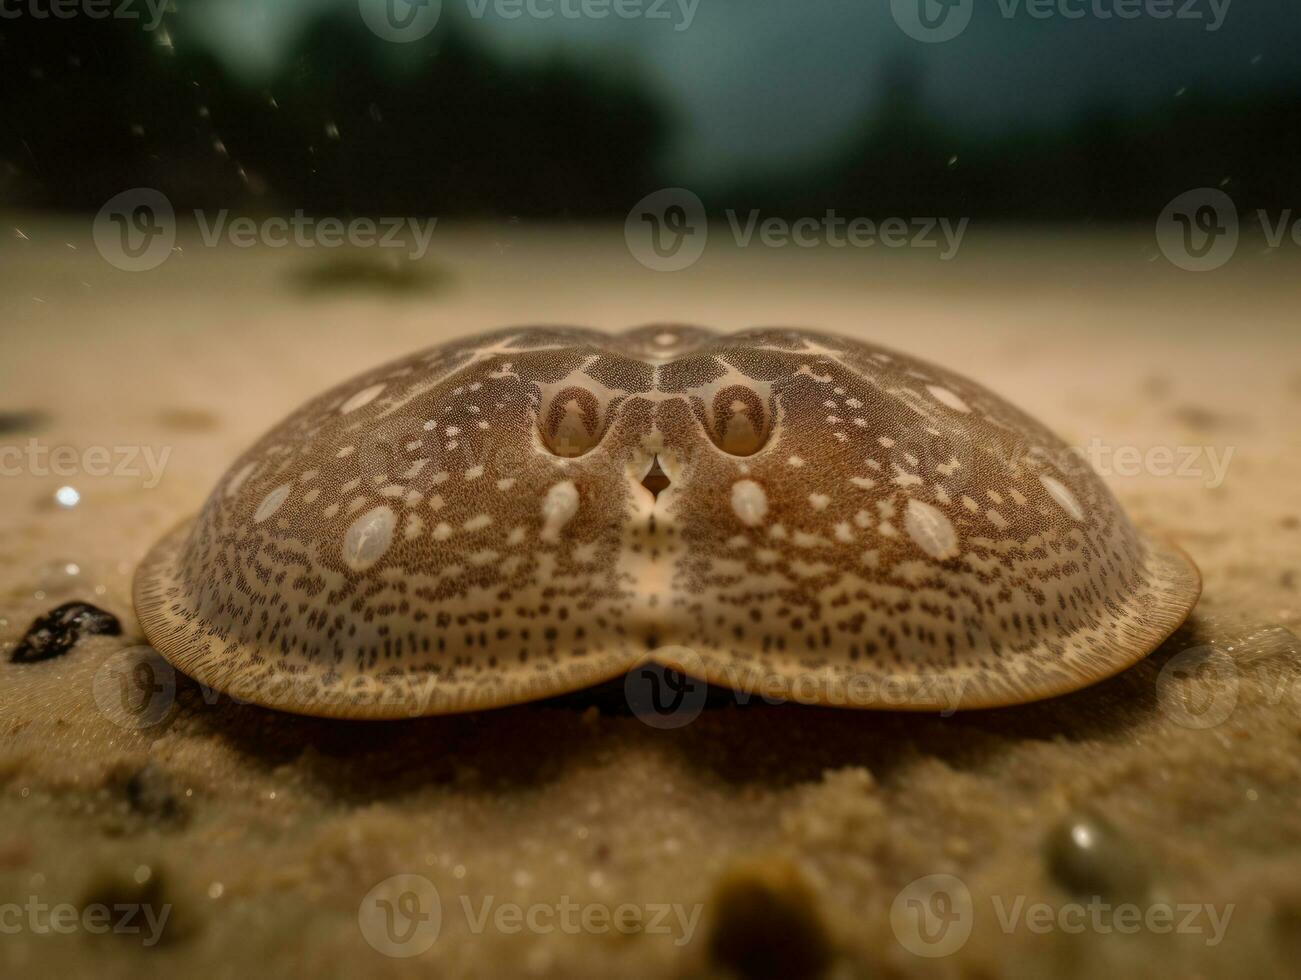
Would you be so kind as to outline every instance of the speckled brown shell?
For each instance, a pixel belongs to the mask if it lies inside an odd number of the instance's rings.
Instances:
[[[731,335],[677,326],[641,328],[617,337],[586,329],[518,328],[453,342],[365,373],[307,403],[236,460],[197,515],[157,543],[135,577],[135,605],[149,641],[177,668],[218,689],[278,709],[341,717],[401,717],[500,706],[567,692],[622,675],[646,657],[732,688],[809,703],[917,710],[1003,706],[1075,690],[1118,672],[1146,655],[1183,621],[1200,594],[1197,569],[1181,551],[1137,532],[1099,478],[1055,436],[1007,402],[958,374],[872,345],[808,331],[763,328]]]

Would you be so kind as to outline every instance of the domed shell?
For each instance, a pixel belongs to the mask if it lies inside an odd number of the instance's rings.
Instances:
[[[367,372],[306,403],[234,462],[198,514],[159,541],[136,574],[135,604],[147,638],[175,667],[220,690],[274,708],[325,716],[383,718],[484,709],[560,694],[619,676],[648,659],[736,689],[813,704],[916,710],[991,707],[1035,700],[1085,687],[1142,659],[1183,621],[1200,594],[1198,570],[1179,549],[1138,532],[1099,478],[1051,432],[1001,398],[958,374],[908,356],[842,337],[791,329],[757,329],[726,336],[691,327],[657,325],[614,336],[587,329],[517,328],[448,343]]]

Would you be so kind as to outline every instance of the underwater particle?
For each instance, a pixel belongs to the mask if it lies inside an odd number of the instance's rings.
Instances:
[[[83,635],[119,635],[121,631],[120,621],[110,613],[84,602],[74,601],[62,605],[35,620],[9,658],[11,662],[29,664],[51,659],[67,653]]]
[[[830,939],[818,912],[816,895],[792,863],[782,859],[755,861],[732,868],[718,881],[708,907],[713,912],[708,941],[708,955],[715,964],[745,980],[816,978],[823,975],[831,959]]]
[[[557,697],[617,680],[640,666],[675,668],[688,648],[696,681],[808,704],[887,710],[956,710],[1020,704],[1085,688],[1138,663],[1181,625],[1201,593],[1197,568],[1177,546],[1135,527],[1102,480],[1087,467],[1063,466],[1067,445],[991,391],[942,367],[865,343],[816,331],[769,328],[726,334],[675,323],[615,333],[568,327],[518,327],[457,339],[364,372],[307,402],[233,462],[198,515],[164,535],[135,574],[134,601],[144,634],[168,663],[204,683],[267,707],[328,717],[393,718],[454,713]]]
[[[38,590],[53,598],[64,598],[83,587],[85,582],[84,571],[79,563],[63,559],[55,559],[45,563],[37,570],[36,581]]]
[[[1097,897],[1113,901],[1141,901],[1148,891],[1148,874],[1145,862],[1134,846],[1108,822],[1093,813],[1072,813],[1055,825],[1045,837],[1043,848],[1044,861],[1049,874],[1059,886],[1072,895],[1085,898]]]
[[[59,505],[66,508],[72,508],[78,505],[81,499],[81,495],[74,487],[66,485],[58,488],[55,492],[54,499]]]

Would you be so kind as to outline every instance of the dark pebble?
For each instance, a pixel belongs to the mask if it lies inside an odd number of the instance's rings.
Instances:
[[[84,634],[120,635],[121,624],[115,616],[86,602],[74,601],[62,605],[35,620],[10,657],[11,662],[29,664],[58,657],[68,652]]]
[[[148,764],[133,771],[120,773],[114,780],[120,784],[124,796],[133,812],[155,823],[164,825],[184,823],[188,814],[169,774],[152,764]]]
[[[45,414],[34,411],[0,411],[0,435],[33,432],[43,427],[49,419]]]
[[[1044,861],[1054,881],[1067,892],[1077,897],[1090,898],[1096,897],[1121,901],[1141,901],[1148,891],[1148,875],[1144,861],[1129,842],[1110,824],[1096,815],[1076,813],[1067,817],[1050,831],[1044,841]]]
[[[816,896],[794,866],[780,860],[733,870],[717,886],[711,904],[715,912],[708,943],[709,956],[719,967],[745,980],[817,978],[824,974],[832,958],[828,934],[817,910]]]

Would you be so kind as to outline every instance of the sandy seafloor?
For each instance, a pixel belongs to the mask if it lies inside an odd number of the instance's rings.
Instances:
[[[1297,564],[1301,549],[1301,250],[1261,253],[1246,245],[1232,266],[1205,276],[1178,272],[1158,256],[1150,232],[972,233],[953,263],[923,252],[709,248],[696,266],[677,274],[650,273],[629,258],[618,229],[440,228],[413,289],[320,288],[325,253],[201,248],[191,236],[160,270],[129,275],[104,264],[91,245],[86,222],[4,221],[0,285],[0,445],[170,448],[163,478],[12,473],[0,478],[0,975],[7,977],[545,976],[1124,977],[1294,976],[1301,949],[1301,685]],[[677,730],[657,730],[626,713],[617,692],[455,717],[377,724],[302,719],[210,697],[183,677],[151,726],[100,708],[123,650],[143,643],[129,600],[132,570],[154,539],[198,506],[234,455],[308,396],[370,365],[462,333],[513,323],[580,323],[614,329],[655,321],[813,326],[881,342],[956,367],[1036,414],[1075,445],[1233,449],[1227,476],[1110,473],[1109,482],[1136,521],[1179,542],[1201,565],[1206,591],[1190,621],[1146,661],[1094,689],[1036,705],[946,718],[727,702]],[[366,942],[358,912],[373,886],[398,873],[424,876],[441,895],[441,932],[420,956],[391,959]],[[8,652],[38,614],[78,597],[119,615],[124,635],[83,639],[69,654],[38,664],[10,664]],[[170,905],[161,943],[146,947],[140,935],[42,932],[25,910],[31,903]],[[612,909],[631,902],[650,920],[660,904],[700,910],[694,929],[605,931],[565,928],[560,914],[474,927],[482,907]],[[953,876],[927,914],[970,935],[948,953],[890,913],[901,888],[936,873]],[[62,484],[80,491],[75,508],[53,503]],[[1137,930],[1115,915],[1127,904],[1145,917]],[[1101,840],[1086,853],[1074,841],[1083,827]]]

